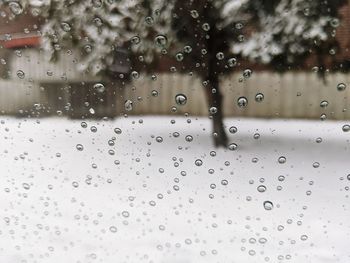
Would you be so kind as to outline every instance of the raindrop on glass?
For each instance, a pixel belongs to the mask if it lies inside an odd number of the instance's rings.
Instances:
[[[235,126],[231,126],[229,129],[229,131],[231,134],[235,134],[237,132],[237,128]]]
[[[262,193],[266,191],[266,186],[264,185],[259,185],[257,188],[258,192]]]
[[[208,23],[204,23],[202,26],[202,29],[205,31],[209,31],[210,29],[210,25]]]
[[[15,15],[20,15],[23,11],[23,9],[21,5],[17,1],[13,1],[8,4],[8,5],[11,12]]]
[[[263,204],[264,209],[268,211],[272,210],[273,208],[273,203],[270,201],[264,201]]]
[[[283,164],[286,162],[286,157],[282,156],[278,158],[278,163]]]
[[[343,132],[349,132],[350,130],[350,125],[346,124],[342,126],[342,128]]]
[[[229,67],[233,67],[237,65],[237,59],[235,58],[230,58],[228,61],[228,65]]]
[[[247,98],[242,96],[243,97],[239,97],[237,101],[237,105],[241,108],[243,108],[247,106],[248,105],[248,101]]]
[[[250,78],[252,74],[252,70],[250,69],[245,69],[243,72],[243,77],[247,79],[248,78]]]
[[[236,150],[238,147],[239,146],[235,143],[232,143],[228,145],[228,149],[232,151]]]
[[[261,93],[257,93],[255,97],[255,101],[258,102],[262,102],[264,99],[264,95]]]
[[[176,60],[180,62],[181,61],[184,59],[184,55],[180,52],[175,55]]]
[[[223,60],[224,58],[224,53],[223,52],[219,52],[216,54],[216,58],[219,60]]]
[[[185,105],[187,102],[187,97],[183,94],[177,94],[175,97],[175,101],[177,105]]]
[[[78,144],[77,143],[76,148],[78,151],[83,151],[84,148],[82,144]]]
[[[105,91],[105,86],[101,83],[96,83],[96,85],[95,83],[93,87],[97,92],[102,93]]]
[[[133,102],[130,100],[126,100],[124,104],[124,107],[126,111],[131,111],[133,108]]]
[[[197,166],[201,166],[203,163],[204,162],[200,159],[196,159],[198,160],[195,160],[195,165]]]
[[[344,91],[346,88],[346,84],[342,83],[339,83],[337,86],[337,90],[340,91]]]
[[[22,70],[18,70],[16,73],[17,77],[20,79],[24,79],[25,78],[25,74]]]
[[[155,37],[155,44],[159,47],[164,48],[167,44],[167,40],[166,36],[162,35],[159,35]]]

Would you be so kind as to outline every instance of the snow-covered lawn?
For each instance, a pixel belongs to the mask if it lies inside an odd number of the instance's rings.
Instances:
[[[0,127],[0,263],[30,262],[75,263],[163,262],[168,263],[221,262],[293,262],[297,263],[350,262],[350,205],[347,176],[350,172],[350,134],[342,131],[343,122],[226,119],[227,129],[234,125],[239,131],[230,135],[230,141],[238,144],[237,150],[215,149],[210,138],[211,124],[207,118],[192,118],[189,124],[186,117],[136,117],[122,118],[112,121],[87,121],[87,128],[81,127],[81,122],[64,119],[18,119],[2,116]],[[273,210],[265,210],[264,201],[273,202]],[[282,155],[286,158],[285,164],[277,161]],[[187,134],[193,136],[193,142],[186,141]],[[114,128],[121,128],[122,134],[115,134]],[[261,134],[259,139],[252,138],[255,133]],[[315,142],[319,136],[323,142]],[[93,125],[98,131],[91,132]]]

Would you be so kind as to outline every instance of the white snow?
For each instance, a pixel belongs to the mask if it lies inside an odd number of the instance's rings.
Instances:
[[[13,263],[21,262],[72,263],[104,262],[157,262],[176,263],[203,262],[294,262],[299,263],[350,262],[350,254],[348,245],[350,230],[349,193],[346,189],[350,184],[346,177],[350,173],[349,162],[349,134],[342,131],[343,122],[315,121],[236,119],[226,119],[227,130],[233,124],[239,131],[230,135],[230,140],[240,145],[236,151],[213,148],[210,136],[210,121],[205,118],[191,118],[192,122],[187,124],[185,117],[136,117],[122,118],[111,121],[99,121],[87,120],[88,128],[82,128],[80,122],[61,118],[45,119],[19,119],[2,116],[0,126],[0,206],[0,262]],[[270,211],[263,209],[263,202],[267,200],[272,201],[275,207]],[[263,193],[257,191],[258,185],[266,185],[267,191]],[[287,160],[285,164],[278,164],[279,156],[285,156]],[[108,142],[113,136],[117,137],[114,146],[109,146]],[[118,135],[113,131],[116,126],[122,129],[122,134]],[[196,158],[204,161],[202,166],[194,165]],[[185,135],[193,135],[192,143],[185,140]],[[252,138],[255,132],[260,132],[260,140]],[[83,152],[76,149],[77,143],[84,146]],[[91,126],[97,126],[97,132],[90,132]],[[258,243],[260,238],[266,238],[266,244]],[[172,136],[173,132],[180,132],[178,139]],[[314,142],[318,136],[324,140],[320,143]],[[156,141],[157,136],[164,138],[162,143]],[[283,182],[278,181],[280,175],[286,176]],[[107,152],[111,149],[115,151],[114,157]],[[228,180],[228,185],[222,185],[221,180]],[[319,168],[312,167],[315,162],[319,162]],[[215,169],[214,174],[209,174],[208,169]],[[179,186],[179,191],[174,191],[173,185]],[[300,240],[303,235],[309,237],[304,241]],[[259,158],[257,163],[252,162],[252,158]],[[180,171],[186,171],[186,176],[181,176]],[[215,184],[217,188],[211,189],[210,184]],[[214,149],[216,156],[209,156]],[[113,233],[113,227],[117,227],[117,232]],[[175,125],[169,122],[175,118]],[[119,166],[113,163],[119,159]]]

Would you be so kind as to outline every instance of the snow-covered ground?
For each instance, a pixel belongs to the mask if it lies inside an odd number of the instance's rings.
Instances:
[[[226,119],[227,129],[234,125],[239,131],[230,135],[230,141],[237,143],[237,150],[215,149],[210,138],[210,121],[205,118],[191,118],[190,124],[185,117],[166,117],[122,118],[112,121],[87,121],[87,128],[81,127],[81,122],[64,119],[18,119],[2,116],[0,126],[0,263],[45,262],[51,263],[128,262],[180,263],[199,262],[250,262],[293,262],[297,263],[350,262],[350,205],[347,176],[350,172],[350,134],[342,131],[343,122]],[[272,210],[265,210],[263,203],[269,200],[273,205]],[[282,155],[286,158],[285,164],[277,161]],[[186,141],[187,134],[193,136],[193,142]],[[121,128],[122,134],[115,133],[114,128]],[[255,133],[261,134],[259,139],[252,138]],[[323,142],[315,142],[319,136]]]

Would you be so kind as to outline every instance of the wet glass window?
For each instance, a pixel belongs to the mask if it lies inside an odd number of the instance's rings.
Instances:
[[[218,262],[222,263],[289,262],[349,262],[350,218],[349,192],[350,180],[350,2],[341,0],[22,0],[1,0],[0,8],[0,262],[13,263],[111,263],[118,262],[177,263]]]

